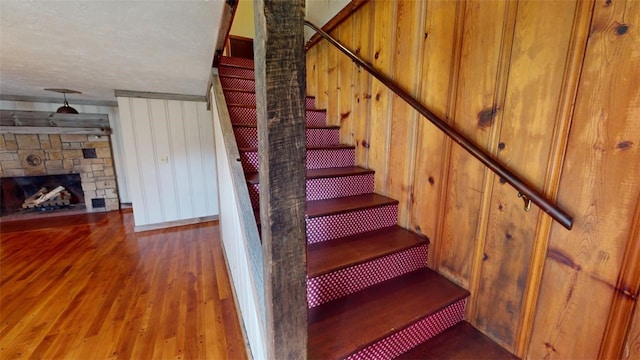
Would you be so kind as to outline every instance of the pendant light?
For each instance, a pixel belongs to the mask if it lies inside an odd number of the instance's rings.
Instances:
[[[57,113],[72,114],[78,114],[78,111],[69,105],[67,100],[66,98],[66,94],[69,93],[81,94],[81,92],[73,90],[67,89],[47,88],[43,90],[55,92],[62,93],[64,97],[64,101],[63,106],[59,107],[56,112]]]

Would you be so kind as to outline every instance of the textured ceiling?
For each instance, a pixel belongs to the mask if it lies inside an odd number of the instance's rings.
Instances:
[[[97,0],[87,1],[67,0],[61,1],[39,0],[0,0],[0,95],[47,97],[57,97],[62,95],[46,92],[43,88],[66,88],[81,91],[83,95],[71,95],[69,99],[104,100],[115,100],[114,89],[197,95],[204,95],[211,68],[212,58],[224,1],[220,0],[206,1],[143,1]]]

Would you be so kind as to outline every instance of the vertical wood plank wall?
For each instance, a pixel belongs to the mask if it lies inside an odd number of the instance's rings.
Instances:
[[[556,199],[575,219],[574,231],[568,231],[534,207],[526,213],[517,192],[444,136],[378,82],[359,69],[323,40],[307,51],[307,90],[328,113],[330,123],[341,125],[341,142],[355,145],[358,165],[376,170],[375,190],[400,200],[399,224],[431,238],[430,266],[472,292],[466,319],[507,349],[525,358],[594,358],[611,339],[604,334],[617,285],[627,245],[638,246],[630,237],[635,208],[640,196],[640,2],[632,0],[479,1],[369,1],[331,34],[382,72],[394,78],[408,92],[542,192]],[[638,309],[633,323],[621,333],[627,335],[628,354],[638,353]]]
[[[125,163],[125,155],[121,125],[117,106],[82,105],[70,103],[81,113],[98,114],[106,114],[108,115],[112,133],[110,137],[112,144],[112,149],[117,183],[120,203],[130,203],[131,201],[128,188],[126,168]],[[30,102],[26,101],[18,101],[0,100],[0,109],[7,110],[30,111],[47,111],[54,112],[60,107],[61,103]]]
[[[118,97],[120,117],[122,123],[128,175],[136,227],[218,215],[218,202],[216,185],[215,156],[211,115],[203,102]]]

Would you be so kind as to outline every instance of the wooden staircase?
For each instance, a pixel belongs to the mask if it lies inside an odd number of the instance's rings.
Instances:
[[[307,142],[307,247],[308,353],[309,359],[390,359],[409,354],[413,358],[429,358],[420,354],[433,349],[426,340],[437,339],[438,334],[460,328],[467,333],[469,325],[462,321],[468,292],[427,268],[428,239],[397,226],[398,201],[374,192],[374,171],[355,166],[355,147],[339,144],[339,126],[326,126],[326,111],[315,109],[315,100],[309,96],[306,100]],[[223,57],[218,68],[253,206],[258,209],[260,187],[258,175],[258,165],[254,75],[252,60]],[[487,346],[503,351],[504,359],[511,355],[486,339]],[[461,344],[454,344],[453,348],[460,348]]]

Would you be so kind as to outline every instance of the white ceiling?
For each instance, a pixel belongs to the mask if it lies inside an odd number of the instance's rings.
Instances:
[[[43,88],[65,88],[81,91],[81,95],[70,95],[70,104],[75,100],[115,100],[114,89],[196,95],[205,95],[220,20],[224,4],[224,0],[200,1],[157,0],[152,1],[112,0],[62,0],[0,0],[0,95],[56,98],[62,95],[46,92]]]

